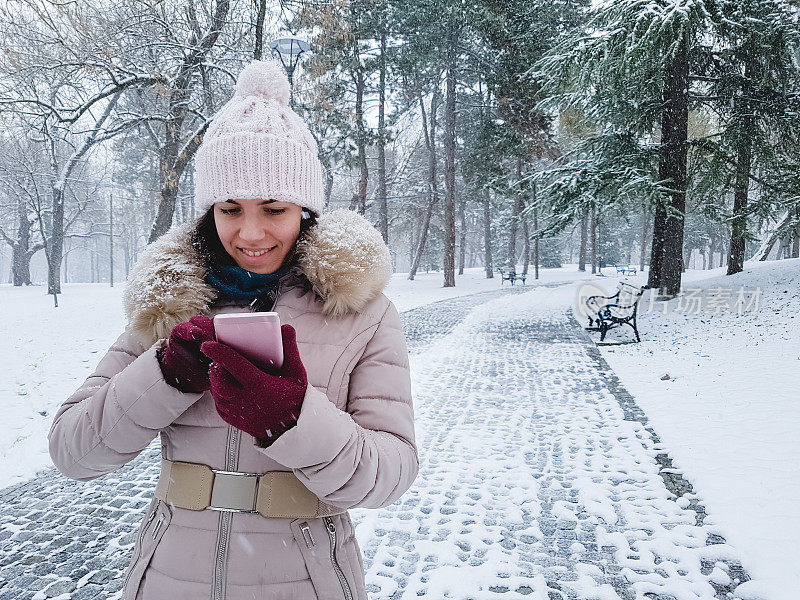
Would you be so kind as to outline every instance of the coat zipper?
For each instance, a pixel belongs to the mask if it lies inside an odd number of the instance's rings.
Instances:
[[[225,600],[225,592],[224,577],[227,567],[227,550],[232,518],[232,513],[222,511],[218,532],[218,544],[216,550],[214,581],[212,592],[212,600]],[[231,430],[231,435],[227,443],[225,470],[232,471],[236,470],[237,457],[240,443],[240,430],[229,426]],[[270,307],[262,310],[273,310],[284,285],[283,277],[279,282],[278,288]]]
[[[227,557],[228,541],[231,525],[232,513],[228,512],[222,512],[220,518],[219,533],[218,538],[219,542],[216,549],[215,574],[212,595],[213,600],[224,600],[225,596],[224,581],[224,577],[227,566]],[[240,431],[236,428],[231,427],[231,435],[227,445],[226,462],[226,470],[232,471],[235,470],[240,438]]]
[[[316,545],[315,541],[311,533],[310,528],[307,522],[303,522],[300,526],[301,532],[302,532],[307,545],[309,549]]]
[[[336,530],[332,517],[323,517],[331,543],[331,549],[330,554],[332,565],[341,585],[346,599],[349,600],[353,600],[352,592],[343,572],[337,560],[335,551],[336,545]]]
[[[228,534],[230,527],[231,513],[222,511],[220,521],[220,529],[219,542],[217,549],[215,571],[215,583],[213,596],[214,600],[224,600],[225,594],[224,595],[223,576],[226,568],[225,559],[227,554]]]
[[[141,553],[141,546],[148,526],[155,516],[157,511],[157,507],[151,511],[147,517],[144,525],[138,537],[137,544],[137,554],[132,559],[130,564],[131,566],[127,573],[123,587],[127,585],[129,579],[134,566]]]
[[[160,527],[164,521],[164,514],[160,515],[158,520],[157,520],[152,533],[152,539],[155,540],[156,538],[157,533],[160,528]]]

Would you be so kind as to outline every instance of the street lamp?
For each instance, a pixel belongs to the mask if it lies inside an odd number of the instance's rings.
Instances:
[[[293,37],[285,37],[276,39],[269,43],[269,47],[278,54],[278,56],[286,71],[290,86],[290,106],[294,107],[293,100],[293,73],[301,54],[310,50],[310,44],[302,39]]]

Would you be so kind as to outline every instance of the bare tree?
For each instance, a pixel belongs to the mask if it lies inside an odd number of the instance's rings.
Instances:
[[[163,21],[166,27],[170,27],[169,35],[183,45],[182,59],[175,66],[174,75],[168,77],[163,92],[168,98],[163,125],[163,136],[159,145],[160,157],[159,183],[161,192],[158,201],[158,210],[149,238],[149,244],[162,235],[171,227],[180,178],[196,151],[211,120],[211,116],[201,116],[187,135],[183,127],[192,125],[188,118],[192,111],[189,103],[193,90],[193,83],[199,78],[204,81],[205,61],[216,44],[225,25],[230,7],[230,0],[218,0],[214,11],[205,24],[200,19],[193,1],[185,2],[186,32],[172,29],[175,21]]]
[[[146,72],[118,69],[113,55],[97,51],[108,39],[110,31],[116,31],[114,21],[88,4],[59,4],[35,0],[20,0],[19,5],[0,10],[0,32],[6,51],[0,59],[0,107],[13,115],[16,123],[45,153],[48,163],[46,168],[47,186],[50,199],[49,223],[40,223],[48,265],[48,292],[56,296],[60,291],[60,270],[63,256],[65,187],[72,173],[94,148],[140,121],[140,116],[123,114],[116,110],[122,94],[130,87],[155,84],[159,79]]]

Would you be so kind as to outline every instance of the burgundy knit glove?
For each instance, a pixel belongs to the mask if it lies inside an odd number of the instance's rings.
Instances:
[[[213,321],[209,317],[202,315],[193,316],[189,321],[180,323],[173,328],[166,346],[158,350],[156,354],[160,364],[162,373],[166,382],[173,387],[185,393],[195,393],[210,390],[209,373],[210,360],[201,352],[200,347],[202,343],[214,339]]]
[[[229,424],[255,437],[259,446],[268,447],[281,435],[296,425],[307,388],[307,376],[299,355],[294,327],[284,324],[281,328],[283,345],[284,361],[280,370],[275,375],[264,372],[228,345],[214,341],[205,341],[200,350],[212,360],[210,375],[211,391],[219,416]]]

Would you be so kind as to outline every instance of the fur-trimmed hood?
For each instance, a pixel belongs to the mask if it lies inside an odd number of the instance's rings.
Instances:
[[[303,275],[323,302],[323,312],[333,318],[360,311],[368,302],[379,295],[387,285],[392,273],[389,251],[380,234],[365,218],[350,210],[338,210],[323,215],[297,246],[297,260],[293,275]],[[151,344],[159,339],[168,337],[173,327],[195,315],[207,312],[219,293],[204,280],[207,266],[192,244],[193,223],[187,223],[168,232],[145,249],[130,273],[123,298],[128,323],[144,342]]]

